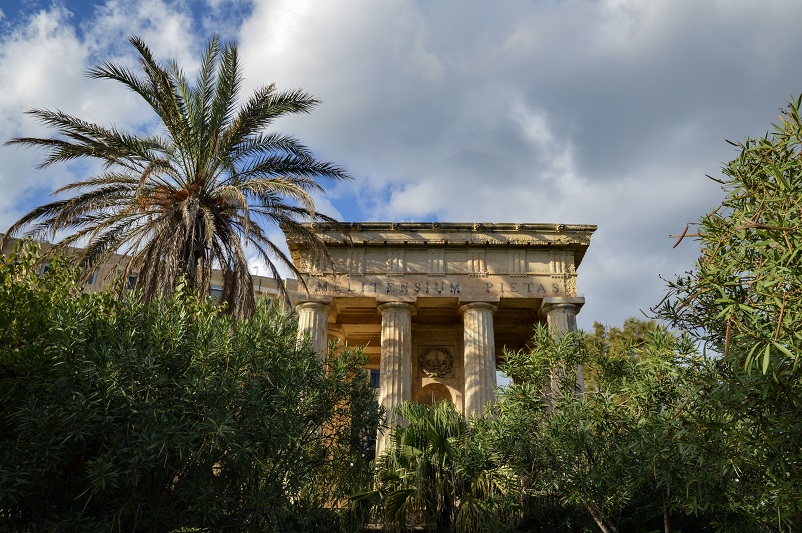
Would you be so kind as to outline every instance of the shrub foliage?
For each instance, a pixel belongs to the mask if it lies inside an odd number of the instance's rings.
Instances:
[[[266,304],[259,307],[252,320],[236,321],[221,313],[212,301],[201,300],[181,284],[169,299],[144,304],[133,294],[121,301],[109,293],[83,294],[76,271],[60,258],[41,276],[35,266],[38,251],[28,242],[0,262],[0,403],[0,530],[105,531],[283,531],[336,528],[331,512],[337,500],[353,490],[366,473],[367,436],[375,433],[377,418],[373,392],[363,370],[364,356],[349,349],[330,359],[325,372],[310,346],[296,347],[296,322]]]

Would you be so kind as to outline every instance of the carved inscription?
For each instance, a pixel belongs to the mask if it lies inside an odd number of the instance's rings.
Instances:
[[[437,280],[430,277],[406,275],[402,277],[386,276],[366,276],[356,279],[343,275],[310,278],[305,276],[309,293],[321,296],[364,296],[377,297],[384,296],[407,297],[458,297],[462,299],[476,298],[541,298],[551,296],[562,296],[566,294],[565,280],[563,276],[535,276],[523,278],[512,276],[496,276],[480,278],[465,276],[446,276]]]

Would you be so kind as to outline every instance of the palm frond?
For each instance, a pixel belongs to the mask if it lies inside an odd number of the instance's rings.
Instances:
[[[300,221],[335,221],[316,211],[311,192],[322,191],[321,179],[348,179],[347,173],[335,164],[317,160],[311,150],[291,136],[264,131],[278,116],[309,111],[319,102],[301,90],[277,91],[273,84],[259,88],[238,108],[238,94],[243,80],[235,45],[220,45],[218,37],[211,39],[202,57],[198,76],[190,83],[176,61],[159,64],[143,40],[132,36],[129,40],[139,54],[140,73],[107,61],[87,71],[90,78],[114,80],[140,96],[156,114],[166,130],[160,135],[138,135],[94,124],[58,110],[32,109],[30,113],[55,132],[52,138],[18,137],[6,143],[44,149],[41,167],[86,157],[102,162],[104,172],[63,186],[55,193],[71,196],[45,204],[26,214],[7,231],[8,237],[22,231],[37,236],[69,232],[53,249],[62,250],[86,242],[76,259],[88,271],[119,253],[126,255],[113,275],[121,278],[138,271],[137,286],[146,300],[168,293],[180,275],[203,294],[208,294],[212,268],[219,268],[223,275],[223,294],[235,316],[248,317],[254,309],[253,283],[244,250],[253,248],[275,278],[287,303],[290,299],[278,271],[286,267],[306,286],[291,258],[270,240],[268,230],[274,226],[309,241],[311,248],[331,260],[322,240]]]
[[[239,66],[237,48],[228,44],[224,49],[220,60],[216,87],[210,109],[209,122],[210,130],[215,133],[214,144],[209,146],[216,153],[220,153],[219,146],[222,134],[234,116],[238,94],[242,83],[242,77]]]
[[[271,154],[256,158],[240,169],[239,174],[243,178],[281,176],[301,176],[332,179],[337,180],[349,179],[348,174],[337,165],[327,162],[321,162],[311,158],[292,155]],[[315,188],[322,189],[317,183]]]
[[[277,118],[283,115],[304,112],[308,113],[319,102],[309,95],[301,91],[291,91],[276,93],[274,84],[258,88],[240,109],[227,132],[224,150],[229,151],[249,137],[258,133],[273,122]]]
[[[313,157],[312,153],[306,146],[299,142],[294,137],[276,133],[264,134],[260,133],[248,137],[239,144],[234,147],[230,152],[232,164],[266,153],[281,153],[293,155],[300,157]]]

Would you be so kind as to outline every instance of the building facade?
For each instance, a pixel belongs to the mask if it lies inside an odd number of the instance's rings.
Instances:
[[[127,256],[116,254],[97,267],[88,279],[85,288],[88,292],[95,292],[105,290],[111,280],[119,273],[123,271]],[[252,274],[256,300],[280,298],[280,290],[274,278]],[[219,297],[222,293],[222,274],[218,271],[213,271],[211,282],[210,293],[212,297]],[[0,254],[7,255],[11,253],[19,240],[15,238],[10,238],[5,240]],[[288,278],[285,282],[288,293],[293,294],[297,292],[296,280]],[[132,272],[125,281],[128,287],[134,287],[138,272]],[[52,244],[45,242],[37,242],[45,250],[51,248]],[[47,261],[40,265],[41,272],[49,268]]]
[[[495,397],[497,357],[506,349],[524,348],[531,337],[533,324],[547,323],[553,331],[576,330],[576,316],[585,300],[577,293],[577,272],[596,227],[588,225],[538,224],[426,223],[348,223],[347,235],[335,225],[313,224],[308,225],[326,244],[330,257],[312,251],[301,239],[287,238],[294,263],[301,273],[294,302],[299,315],[300,335],[309,338],[322,357],[331,339],[354,346],[365,346],[372,372],[378,371],[379,400],[389,414],[401,401],[412,400],[427,403],[449,400],[466,416],[477,416]],[[385,435],[379,435],[377,453],[385,447]]]

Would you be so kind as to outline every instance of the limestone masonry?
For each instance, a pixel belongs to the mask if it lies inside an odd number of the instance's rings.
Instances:
[[[505,348],[514,350],[526,346],[535,323],[547,323],[556,332],[576,329],[576,316],[585,300],[577,295],[577,271],[597,226],[551,224],[420,223],[344,223],[348,236],[335,225],[310,224],[306,227],[324,239],[331,257],[314,253],[301,239],[287,238],[293,261],[302,274],[297,287],[296,306],[300,319],[300,336],[309,336],[321,356],[329,340],[337,339],[352,346],[363,345],[370,358],[369,368],[379,371],[379,398],[389,414],[404,399],[427,403],[448,400],[467,416],[477,415],[494,399],[496,356]],[[384,437],[379,435],[377,453],[384,448]]]

